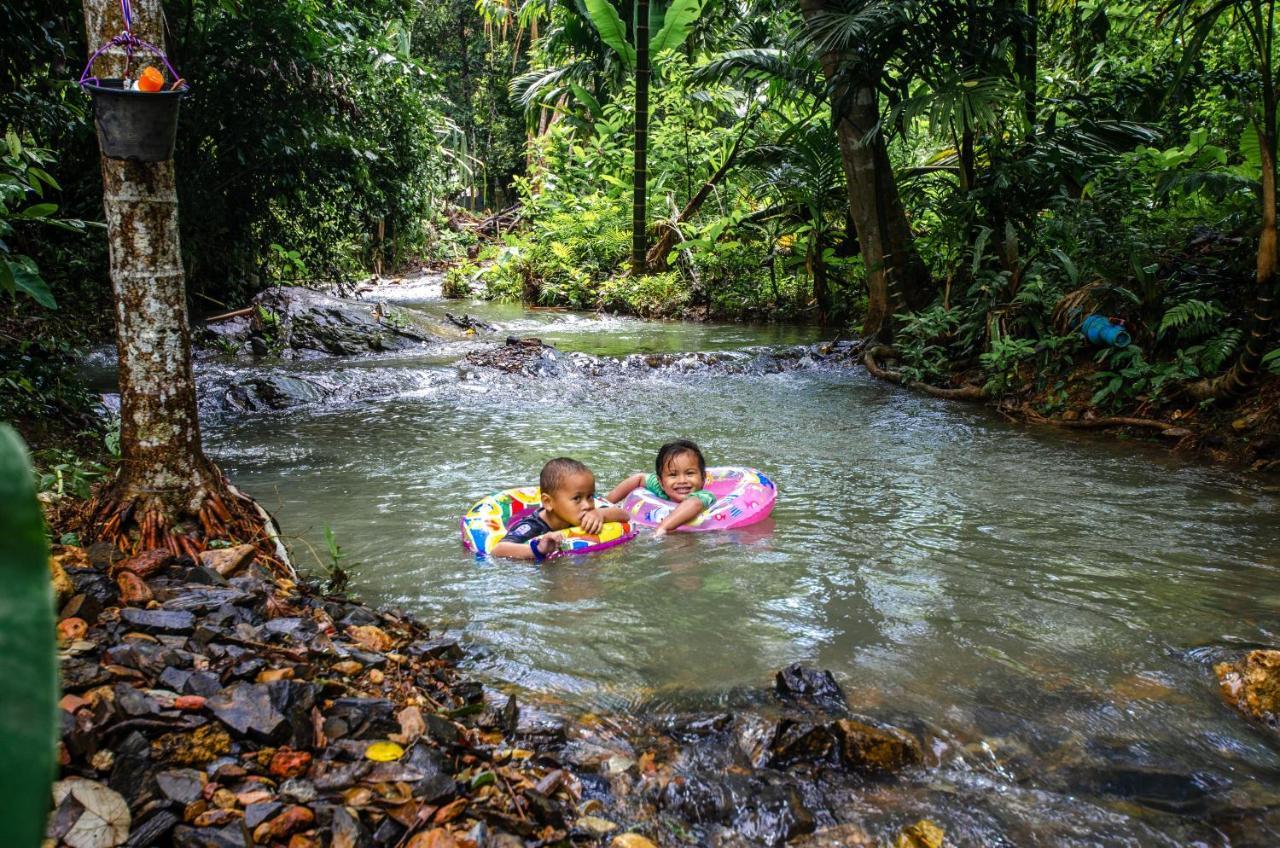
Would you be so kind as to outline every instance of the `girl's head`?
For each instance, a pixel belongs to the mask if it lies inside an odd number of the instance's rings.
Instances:
[[[701,451],[695,443],[682,439],[667,443],[660,448],[655,463],[655,469],[660,485],[670,500],[677,502],[681,502],[694,492],[704,488],[706,477],[706,463]]]

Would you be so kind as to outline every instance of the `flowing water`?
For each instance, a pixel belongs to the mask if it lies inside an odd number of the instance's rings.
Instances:
[[[532,377],[459,364],[481,341],[459,337],[406,354],[279,365],[287,371],[367,388],[348,402],[269,414],[209,413],[206,442],[219,464],[279,517],[304,565],[330,525],[348,558],[358,595],[448,623],[479,649],[478,672],[495,684],[555,697],[580,710],[638,712],[733,704],[787,663],[802,661],[834,671],[856,711],[922,728],[940,761],[912,786],[867,795],[862,812],[904,822],[925,814],[946,827],[955,844],[1280,844],[1280,744],[1218,700],[1211,664],[1243,648],[1280,642],[1280,498],[1258,481],[1185,462],[1147,444],[1012,425],[980,407],[922,397],[875,380],[860,369],[747,367],[735,373],[685,360],[671,367]],[[657,446],[675,436],[699,441],[710,463],[756,466],[778,482],[780,494],[772,519],[743,531],[640,539],[606,554],[547,565],[475,561],[459,544],[458,515],[493,490],[534,481],[542,461],[565,453],[588,462],[602,491],[627,473],[650,468]],[[441,301],[422,288],[385,292],[400,307],[436,318],[447,308],[485,317],[504,334],[535,335],[563,350],[614,358],[634,353],[723,352],[815,341],[813,330],[679,324]],[[205,371],[228,380],[244,368],[223,363]]]

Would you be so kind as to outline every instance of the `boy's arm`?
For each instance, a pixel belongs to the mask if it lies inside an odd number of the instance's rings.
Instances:
[[[618,503],[633,491],[638,488],[643,486],[647,475],[643,472],[638,472],[627,477],[616,486],[606,495],[605,499],[612,503]],[[624,520],[622,519],[606,519],[609,520]]]
[[[678,505],[659,525],[655,533],[655,537],[662,537],[672,530],[692,520],[706,508],[701,499],[694,497],[689,497]]]
[[[625,510],[620,507],[614,506],[615,507],[602,508],[597,510],[600,514],[604,522],[625,522],[631,520],[631,515]]]
[[[503,541],[498,543],[491,552],[491,556],[529,560],[532,559],[540,561],[556,551],[563,538],[563,534],[559,532],[549,532],[529,541]],[[534,553],[533,544],[537,546],[540,557]]]

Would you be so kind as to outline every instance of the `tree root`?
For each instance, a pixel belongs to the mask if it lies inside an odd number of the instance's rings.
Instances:
[[[908,380],[899,372],[883,368],[877,360],[877,356],[888,359],[897,357],[893,349],[884,345],[875,345],[864,351],[864,363],[868,371],[875,377],[912,389],[922,391],[933,396],[946,399],[983,400],[989,397],[983,387],[971,384],[955,388],[944,388],[913,380]]]
[[[130,556],[153,549],[165,549],[174,555],[197,559],[213,540],[255,545],[260,554],[259,560],[292,577],[292,569],[271,518],[252,498],[234,488],[219,474],[220,485],[207,491],[200,507],[192,514],[176,515],[156,500],[145,496],[123,496],[112,486],[103,486],[87,504],[83,512],[82,530],[86,541],[108,543]]]
[[[1162,431],[1177,430],[1181,431],[1186,430],[1178,425],[1153,419],[1120,416],[1099,418],[1069,420],[1045,417],[1033,411],[1025,402],[1019,410],[1028,421],[1038,424],[1048,424],[1067,428],[1084,429],[1095,429],[1115,427],[1131,427],[1155,429]],[[1185,431],[1189,435],[1191,431]]]
[[[982,387],[971,384],[956,388],[944,388],[906,379],[900,372],[886,369],[877,361],[877,356],[885,359],[896,358],[896,354],[890,346],[876,345],[864,350],[864,363],[868,371],[875,377],[945,399],[984,400],[990,396]],[[1042,416],[1025,403],[1018,409],[1024,420],[1032,423],[1079,429],[1099,429],[1115,427],[1129,427],[1153,429],[1172,435],[1185,436],[1192,433],[1177,424],[1152,419],[1123,416],[1070,420]]]

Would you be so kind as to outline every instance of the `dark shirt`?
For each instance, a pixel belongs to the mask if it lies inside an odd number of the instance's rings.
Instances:
[[[542,517],[542,509],[534,509],[516,520],[509,528],[506,536],[501,541],[505,542],[526,543],[546,533],[551,532],[551,528]]]

